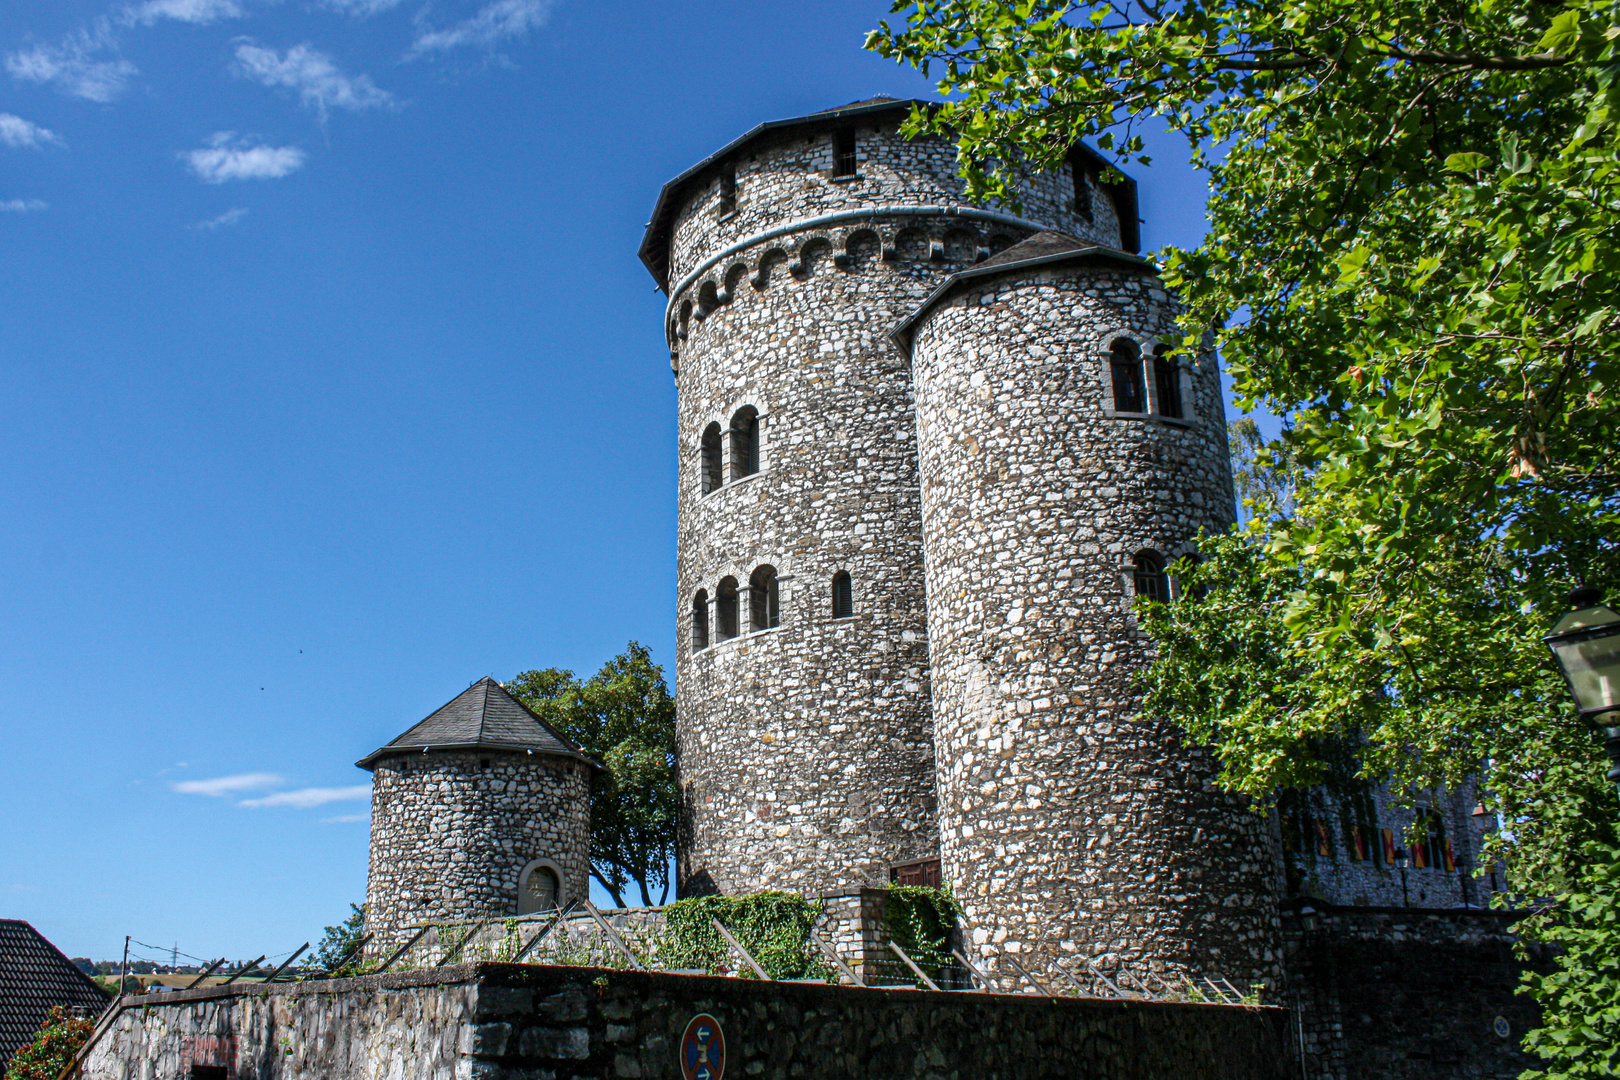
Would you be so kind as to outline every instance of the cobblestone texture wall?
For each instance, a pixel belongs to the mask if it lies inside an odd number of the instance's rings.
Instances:
[[[1300,1072],[1311,1080],[1512,1080],[1539,1061],[1520,1050],[1520,1039],[1539,1020],[1535,1003],[1516,992],[1525,965],[1514,957],[1511,913],[1470,911],[1346,910],[1324,907],[1317,913],[1317,926],[1307,931],[1295,915],[1286,916],[1284,926],[1290,992],[1284,1002],[1295,1010],[1305,1049]],[[1506,1037],[1496,1031],[1498,1017],[1506,1024]],[[1542,968],[1545,961],[1533,958],[1530,967]]]
[[[607,1080],[680,1077],[676,1049],[688,1020],[703,1012],[719,1020],[728,1050],[724,1076],[773,1080],[811,1076],[909,1078],[995,1077],[1003,1080],[1282,1080],[1291,1075],[1285,1047],[1288,1014],[1277,1009],[877,990],[575,968],[469,965],[431,972],[279,987],[267,992],[241,987],[163,995],[149,1007],[127,1010],[89,1057],[83,1074],[90,1080],[148,1080],[188,1076],[192,1063],[225,1066],[229,1080]]]
[[[1133,677],[1151,654],[1130,613],[1132,557],[1147,548],[1173,559],[1186,551],[1200,527],[1223,528],[1234,515],[1218,370],[1209,354],[1181,376],[1185,421],[1112,412],[1109,346],[1120,335],[1135,339],[1145,357],[1172,327],[1173,306],[1161,283],[1145,270],[1094,260],[967,283],[930,313],[915,334],[914,353],[943,868],[965,907],[971,946],[1010,983],[1016,977],[999,955],[1011,952],[1034,971],[1056,962],[1223,975],[1239,986],[1279,975],[1274,859],[1262,819],[1214,788],[1211,756],[1185,745],[1173,724],[1140,718]]]
[[[410,933],[405,928],[428,922],[516,914],[520,871],[534,859],[551,859],[562,871],[560,903],[586,894],[588,873],[590,784],[588,765],[561,757],[482,751],[445,751],[387,756],[376,764],[373,781],[367,922],[374,935],[370,950],[381,951]]]
[[[861,129],[859,179],[833,180],[828,136],[755,145],[737,163],[737,210],[717,216],[717,190],[695,193],[682,212],[672,258],[675,279],[712,261],[707,271],[670,297],[670,343],[678,372],[680,480],[678,515],[678,734],[685,812],[680,873],[684,893],[785,888],[811,893],[843,890],[886,877],[889,863],[930,856],[937,851],[925,612],[911,387],[904,360],[884,335],[948,273],[1021,238],[1027,231],[941,215],[921,218],[881,210],[883,206],[963,205],[951,147],[940,141],[903,142],[889,125],[878,136]],[[761,565],[780,575],[780,626],[750,635],[744,596],[740,638],[718,642],[713,612],[709,648],[692,653],[692,600],[701,588],[712,599],[727,576],[745,590]],[[744,405],[763,417],[758,473],[703,494],[701,439],[711,422],[725,428]],[[709,257],[757,233],[828,210],[865,207],[873,216],[832,226],[810,226],[742,247],[718,262]],[[830,587],[837,571],[851,574],[855,614],[833,619]],[[1111,215],[1098,210],[1095,231],[1113,228]]]

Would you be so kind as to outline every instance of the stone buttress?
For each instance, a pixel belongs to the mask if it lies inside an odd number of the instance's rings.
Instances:
[[[910,347],[916,400],[943,873],[965,908],[969,947],[1010,986],[1018,980],[1004,953],[1038,973],[1057,963],[1084,976],[1088,961],[1109,973],[1155,971],[1165,980],[1222,975],[1239,987],[1277,976],[1280,956],[1274,861],[1263,818],[1213,787],[1217,764],[1206,751],[1187,745],[1173,723],[1141,717],[1135,677],[1151,655],[1131,609],[1138,589],[1171,595],[1175,559],[1190,552],[1200,528],[1223,530],[1235,517],[1219,377],[1212,352],[1171,366],[1153,355],[1160,343],[1177,341],[1174,302],[1144,259],[1071,237],[1042,233],[955,277],[897,329],[895,339]]]
[[[684,814],[679,873],[683,893],[784,888],[808,893],[836,891],[887,879],[892,865],[938,858],[917,455],[910,375],[886,331],[949,274],[1048,226],[1119,244],[1118,200],[1134,230],[1134,189],[1099,186],[1100,161],[1076,157],[1087,201],[1077,213],[1069,170],[1035,184],[1024,217],[973,207],[963,197],[952,144],[938,139],[905,140],[897,130],[913,103],[883,100],[760,126],[664,187],[641,256],[669,296],[666,330],[679,394],[677,727]]]

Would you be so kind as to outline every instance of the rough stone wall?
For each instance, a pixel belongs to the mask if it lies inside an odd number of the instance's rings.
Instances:
[[[410,933],[406,928],[432,921],[458,921],[517,913],[519,874],[532,859],[551,859],[562,871],[560,902],[585,895],[588,886],[590,777],[583,762],[559,757],[488,751],[447,751],[386,756],[374,767],[367,920],[374,937],[368,948],[380,952]]]
[[[885,880],[889,863],[930,856],[937,850],[916,454],[910,383],[904,360],[884,334],[947,274],[1022,237],[1024,231],[944,216],[920,218],[874,212],[874,216],[834,227],[809,227],[743,247],[670,296],[670,343],[678,373],[679,429],[677,726],[685,812],[680,871],[683,893],[788,888],[813,894]],[[673,258],[677,278],[723,242],[796,221],[820,207],[962,204],[950,146],[936,141],[906,143],[891,134],[859,143],[864,179],[838,183],[828,177],[827,139],[783,143],[739,164],[738,209],[724,224],[714,218],[713,193],[694,194],[675,236]],[[746,591],[752,572],[768,564],[780,575],[780,626],[720,643],[711,609],[711,646],[692,654],[692,598],[702,588],[712,600],[727,575]],[[701,433],[747,405],[762,415],[759,473],[702,493]],[[832,619],[830,583],[840,569],[852,575],[854,616]]]
[[[1429,1080],[1440,1077],[1473,1080],[1512,1080],[1538,1061],[1520,1049],[1520,1039],[1539,1020],[1536,1004],[1516,992],[1525,965],[1513,956],[1512,913],[1470,911],[1343,910],[1327,906],[1317,913],[1317,926],[1307,931],[1295,914],[1285,917],[1284,934],[1290,991],[1284,1001],[1295,1013],[1305,1055],[1299,1071],[1313,1080]],[[1506,1038],[1494,1030],[1498,1017],[1507,1024]]]
[[[1037,973],[1050,964],[1146,967],[1171,974],[1221,975],[1240,986],[1279,975],[1274,851],[1261,818],[1214,788],[1212,756],[1184,744],[1174,724],[1140,718],[1133,678],[1151,654],[1131,612],[1133,556],[1147,548],[1173,559],[1189,550],[1199,528],[1225,528],[1234,513],[1218,370],[1208,354],[1181,375],[1185,421],[1113,412],[1107,357],[1115,337],[1133,337],[1145,357],[1173,329],[1174,305],[1159,281],[1144,270],[1093,260],[967,283],[932,311],[915,333],[914,352],[943,867],[965,909],[971,947],[1010,984],[1016,977],[999,955],[1010,952]]]
[[[678,1078],[676,1051],[686,1024],[704,1012],[720,1021],[728,1050],[724,1076],[782,1080],[807,1076],[911,1078],[995,1077],[999,1080],[1285,1080],[1287,1013],[1274,1009],[885,990],[572,968],[479,964],[413,974],[256,989],[236,987],[160,995],[158,1001],[126,1011],[88,1058],[83,1074],[90,1080],[149,1080],[188,1076],[191,1064],[225,1066],[229,1080],[540,1080]]]

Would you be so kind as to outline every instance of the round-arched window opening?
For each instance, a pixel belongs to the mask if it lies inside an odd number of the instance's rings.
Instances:
[[[561,899],[561,882],[558,868],[548,860],[531,863],[520,876],[518,906],[518,915],[552,911],[558,907]]]

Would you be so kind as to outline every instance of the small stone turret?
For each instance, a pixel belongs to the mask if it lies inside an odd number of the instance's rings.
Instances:
[[[1212,785],[1216,764],[1208,752],[1186,745],[1173,723],[1141,716],[1135,677],[1151,654],[1131,608],[1135,597],[1172,598],[1174,560],[1189,553],[1200,528],[1224,529],[1235,516],[1219,378],[1213,353],[1178,361],[1155,353],[1177,334],[1174,303],[1145,259],[1069,236],[1041,233],[949,279],[895,333],[910,354],[915,389],[943,872],[962,902],[981,961],[1016,983],[1008,953],[1037,973],[1056,963],[1089,978],[1085,965],[1158,971],[1166,980],[1219,974],[1240,985],[1277,975],[1279,942],[1273,863],[1262,819]]]
[[[485,677],[391,742],[356,763],[374,773],[366,917],[374,951],[384,951],[423,922],[498,917],[548,909],[587,895],[591,774],[601,767],[521,704],[498,683]]]

